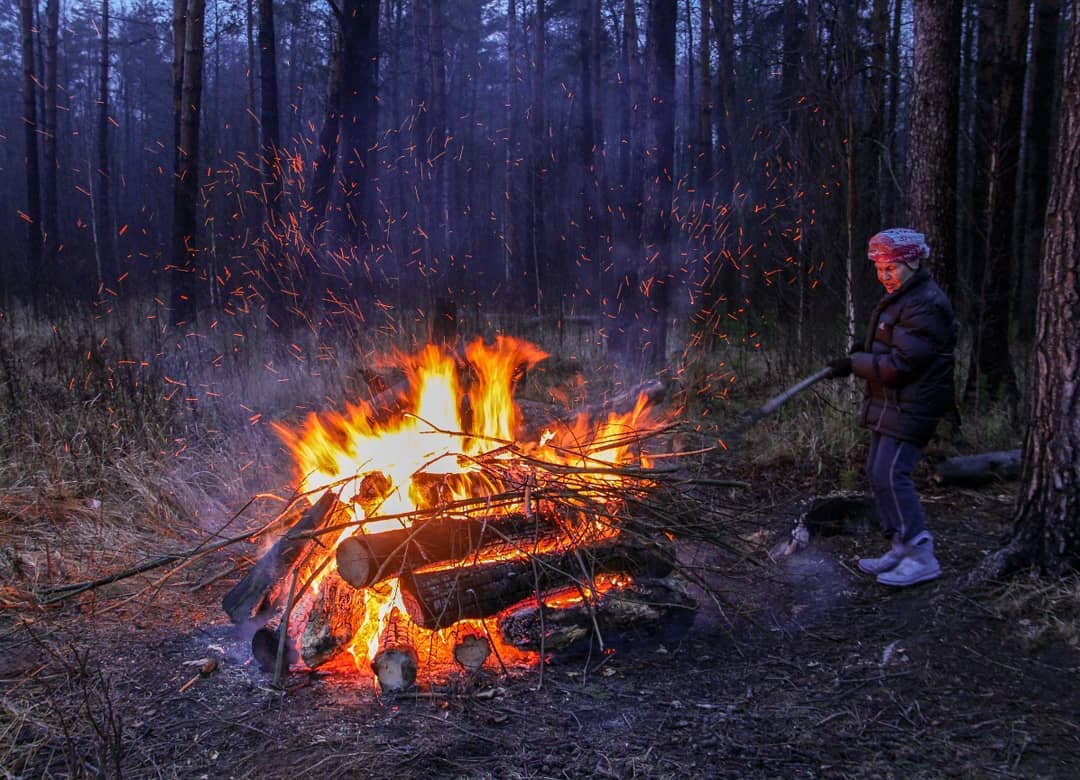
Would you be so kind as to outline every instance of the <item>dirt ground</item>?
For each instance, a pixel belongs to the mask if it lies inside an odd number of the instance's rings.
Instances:
[[[682,560],[714,588],[719,604],[698,591],[702,606],[689,634],[680,642],[642,646],[504,675],[494,664],[473,681],[453,677],[414,695],[380,699],[370,679],[331,674],[293,673],[284,691],[273,689],[218,606],[236,574],[195,589],[206,573],[191,572],[184,587],[174,581],[140,608],[104,613],[108,589],[33,616],[10,609],[0,613],[0,774],[6,777],[123,776],[137,778],[523,778],[1080,777],[1080,653],[1063,639],[1048,635],[1034,642],[1025,621],[1001,617],[998,588],[964,592],[955,583],[1007,532],[1012,486],[965,489],[924,487],[924,496],[945,574],[938,581],[906,590],[887,590],[856,570],[853,561],[883,544],[863,517],[842,515],[816,522],[808,547],[774,561],[764,552],[787,538],[796,519],[810,506],[803,498],[830,486],[801,483],[741,497],[747,536],[759,544],[752,563],[703,545],[683,545]],[[201,677],[203,660],[215,659],[217,668]]]

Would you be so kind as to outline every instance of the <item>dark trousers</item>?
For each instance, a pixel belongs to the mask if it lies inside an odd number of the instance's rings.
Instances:
[[[925,529],[925,515],[911,476],[914,469],[922,455],[922,447],[887,435],[871,432],[867,470],[876,509],[886,536],[890,538],[898,533],[902,542],[909,541]]]

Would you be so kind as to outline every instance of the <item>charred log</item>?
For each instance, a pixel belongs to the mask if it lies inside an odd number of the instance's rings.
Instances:
[[[338,546],[336,553],[338,571],[346,582],[357,588],[364,588],[384,579],[433,563],[460,559],[484,545],[506,541],[519,541],[550,535],[558,529],[554,518],[538,515],[527,517],[522,513],[508,516],[459,519],[461,518],[431,520],[409,528],[368,535],[358,534],[343,540]]]
[[[416,649],[407,629],[407,622],[395,607],[391,612],[379,643],[379,649],[371,664],[381,689],[384,693],[406,690],[415,683],[418,666]]]
[[[328,490],[317,503],[309,507],[290,528],[223,599],[223,608],[233,622],[238,624],[253,621],[264,623],[270,616],[277,605],[279,583],[284,575],[311,547],[313,540],[310,534],[323,526],[332,514],[337,502],[336,496]]]
[[[255,632],[251,641],[252,654],[260,668],[265,672],[271,673],[276,671],[278,654],[281,647],[281,636],[279,628],[262,627]],[[286,639],[284,646],[285,659],[283,665],[286,669],[297,661],[298,656],[291,642]]]
[[[498,627],[506,642],[524,650],[568,655],[586,650],[600,638],[609,647],[652,642],[677,641],[685,636],[696,615],[697,603],[677,580],[637,578],[631,586],[606,592],[590,604],[583,599],[577,589],[570,588],[544,595],[541,600],[529,599],[509,609],[499,617]]]
[[[323,578],[308,614],[301,639],[300,654],[308,668],[315,668],[332,660],[347,650],[364,618],[365,597],[363,592],[355,589],[346,583],[337,572],[332,571]]]
[[[473,564],[467,561],[451,566],[443,565],[407,572],[402,577],[402,595],[408,614],[418,626],[428,629],[444,628],[462,619],[489,617],[534,592],[576,582],[588,584],[597,573],[622,572],[657,577],[666,576],[672,570],[672,556],[660,544],[633,544],[617,540],[587,547],[528,555],[517,553],[515,557]]]

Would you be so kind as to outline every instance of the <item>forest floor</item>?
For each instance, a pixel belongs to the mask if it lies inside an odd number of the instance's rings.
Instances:
[[[763,553],[751,562],[698,544],[682,551],[723,598],[719,605],[702,595],[699,616],[683,641],[508,673],[487,667],[475,681],[447,680],[419,696],[379,697],[370,679],[336,673],[290,675],[284,691],[272,688],[220,610],[221,597],[236,580],[236,572],[210,582],[236,555],[228,550],[160,586],[149,598],[117,607],[131,583],[105,587],[51,608],[30,607],[8,586],[0,614],[0,776],[12,777],[74,776],[292,778],[873,777],[1080,777],[1080,649],[1063,626],[1076,617],[1076,590],[1062,607],[1048,597],[1010,613],[1009,585],[964,591],[956,582],[1007,534],[1014,484],[970,489],[921,485],[944,574],[934,583],[891,591],[856,570],[858,556],[878,553],[883,541],[867,525],[845,521],[813,535],[806,549],[772,560],[764,551],[785,540],[810,498],[830,493],[836,484],[826,476],[791,474],[782,487],[747,464],[716,464],[715,476],[745,478],[752,486],[738,501],[747,509],[744,533]],[[217,669],[200,677],[200,663],[215,658]],[[0,516],[5,538],[18,531]]]

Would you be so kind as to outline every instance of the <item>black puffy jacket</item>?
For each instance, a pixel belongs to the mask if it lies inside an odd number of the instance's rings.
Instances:
[[[852,372],[867,381],[860,419],[863,427],[924,446],[932,436],[940,419],[953,411],[955,403],[954,372],[954,352],[957,336],[957,324],[950,301],[923,266],[897,290],[882,297],[871,315],[863,352],[852,353]]]

